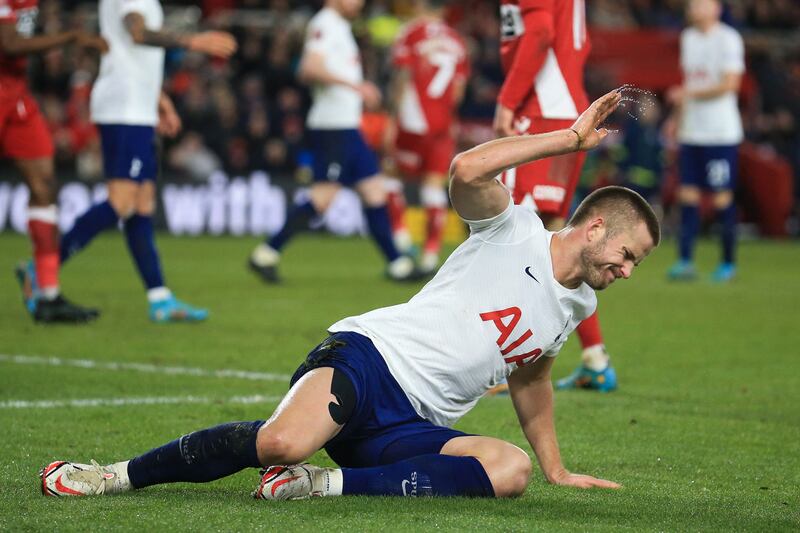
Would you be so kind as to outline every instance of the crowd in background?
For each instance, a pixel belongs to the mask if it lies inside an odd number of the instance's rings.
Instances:
[[[184,132],[163,144],[163,170],[176,180],[203,181],[218,168],[233,176],[264,169],[278,178],[290,179],[305,162],[303,146],[305,112],[309,102],[307,89],[298,83],[294,75],[302,48],[304,25],[322,2],[278,0],[207,0],[200,4],[185,2],[165,2],[167,24],[176,28],[202,26],[228,29],[236,35],[240,48],[233,60],[221,62],[178,50],[168,52],[165,86],[183,118]],[[728,0],[724,19],[743,32],[747,44],[748,70],[758,88],[743,112],[747,138],[781,154],[792,163],[800,191],[800,3],[793,0]],[[101,165],[97,134],[89,119],[88,96],[97,67],[97,56],[74,49],[53,50],[31,61],[31,86],[54,133],[60,174],[89,181],[101,179]],[[449,19],[467,38],[473,70],[459,115],[464,122],[489,124],[494,110],[495,98],[503,78],[499,62],[497,2],[473,1],[456,2]],[[657,190],[663,161],[665,107],[655,103],[637,112],[635,121],[625,114],[618,144],[591,160],[587,172],[592,180],[620,181],[652,191]],[[385,87],[390,73],[387,50],[409,10],[405,0],[368,0],[363,17],[354,24],[367,77]],[[655,27],[678,31],[684,24],[684,0],[594,0],[587,2],[590,27],[618,30]],[[75,26],[96,27],[95,4],[42,0],[40,8],[40,32]],[[464,146],[483,139],[463,134]],[[596,94],[605,87],[593,87],[590,80],[589,92]]]

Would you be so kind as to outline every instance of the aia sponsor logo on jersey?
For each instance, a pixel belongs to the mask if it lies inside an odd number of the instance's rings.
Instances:
[[[533,333],[530,329],[526,329],[519,336],[512,340],[512,335],[522,316],[522,310],[516,306],[500,310],[482,313],[480,317],[484,322],[492,321],[500,334],[496,341],[504,360],[508,364],[515,364],[521,367],[536,361],[542,354],[542,350],[538,348],[521,353],[511,354],[518,348],[532,337]]]

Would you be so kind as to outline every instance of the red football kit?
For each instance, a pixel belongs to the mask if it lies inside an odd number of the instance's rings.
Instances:
[[[399,170],[409,177],[419,177],[428,173],[447,174],[455,149],[455,144],[452,133],[453,117],[456,105],[455,84],[469,76],[469,66],[465,44],[456,31],[442,21],[431,19],[420,19],[411,23],[402,31],[392,48],[392,60],[394,67],[407,69],[410,73],[408,86],[402,88],[402,95],[397,114],[398,133],[395,145],[395,162]]]
[[[519,134],[536,134],[570,127],[574,121],[589,105],[583,82],[583,69],[591,48],[586,29],[584,0],[501,0],[501,59],[506,78],[498,97],[498,103],[516,112],[514,126]],[[502,176],[502,180],[512,191],[516,203],[532,203],[540,213],[565,218],[568,214],[585,159],[584,151],[539,160],[507,171]],[[584,348],[604,344],[596,312],[578,326],[577,331]]]
[[[519,134],[535,134],[569,127],[589,103],[583,85],[583,70],[590,48],[586,30],[584,0],[501,0],[501,59],[506,78],[498,97],[498,103],[515,112],[514,127]],[[563,217],[567,215],[579,178],[585,155],[581,152],[537,161],[508,171],[502,176],[504,183],[513,191],[515,203],[533,202],[540,213]]]
[[[35,159],[52,156],[54,151],[51,135],[35,101],[29,93],[26,79],[27,63],[27,56],[8,56],[0,52],[0,156],[15,159]],[[18,33],[24,36],[31,36],[35,29],[35,23],[38,12],[38,0],[0,0],[0,24],[14,24]]]

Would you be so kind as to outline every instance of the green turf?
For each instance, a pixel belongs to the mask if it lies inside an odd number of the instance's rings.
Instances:
[[[254,470],[206,485],[176,484],[108,498],[45,499],[40,495],[36,469],[54,459],[113,461],[125,458],[191,430],[229,420],[267,418],[274,404],[233,404],[223,401],[233,396],[280,395],[286,386],[281,382],[0,363],[0,401],[127,397],[200,396],[214,400],[213,404],[0,409],[0,530],[200,530],[204,531],[295,530],[333,531],[486,530],[797,530],[800,526],[800,312],[799,248],[793,243],[745,243],[741,250],[741,276],[731,286],[716,286],[704,281],[689,285],[667,284],[663,274],[674,254],[670,242],[639,268],[633,278],[600,295],[601,317],[621,383],[620,391],[607,395],[578,392],[557,392],[556,420],[566,467],[624,483],[621,491],[584,491],[548,486],[537,472],[524,497],[514,500],[338,498],[282,503],[256,502],[248,497],[258,478]],[[144,297],[121,238],[107,234],[69,264],[62,275],[67,294],[80,302],[102,307],[102,320],[86,327],[36,327],[24,313],[11,272],[14,262],[29,252],[25,238],[6,234],[0,236],[0,353],[278,373],[289,374],[332,322],[344,316],[408,299],[417,287],[391,284],[381,278],[381,260],[367,241],[312,237],[297,240],[284,257],[285,285],[268,288],[244,270],[244,259],[254,240],[229,238],[159,239],[170,285],[180,298],[210,307],[211,321],[198,325],[153,325],[147,321]],[[484,399],[457,427],[508,439],[526,448],[508,399]],[[555,364],[558,377],[570,371],[577,361],[577,343],[572,339]],[[701,270],[710,273],[718,251],[708,243],[699,252]]]

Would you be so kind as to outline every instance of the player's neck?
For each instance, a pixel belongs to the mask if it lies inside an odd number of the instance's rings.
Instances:
[[[694,27],[702,33],[707,33],[711,31],[715,28],[720,24],[720,20],[711,20],[709,21],[695,24]]]
[[[568,289],[577,289],[583,282],[583,273],[581,268],[580,253],[580,248],[576,240],[578,236],[572,227],[567,227],[553,234],[550,244],[550,254],[554,276],[557,282]]]

